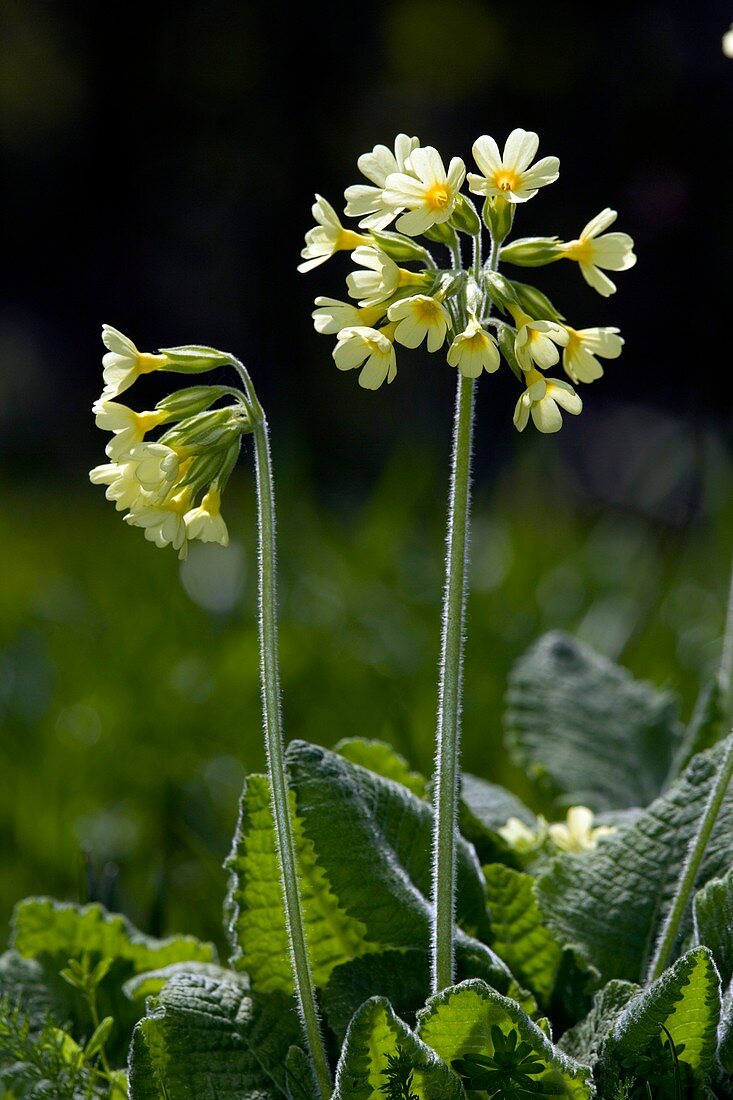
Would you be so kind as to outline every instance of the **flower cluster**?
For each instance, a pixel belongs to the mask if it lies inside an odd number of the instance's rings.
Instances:
[[[251,430],[251,410],[240,392],[224,386],[203,385],[184,388],[158,402],[152,411],[136,412],[116,400],[142,374],[163,370],[187,374],[205,372],[232,360],[214,349],[192,346],[164,349],[155,354],[140,353],[130,338],[106,324],[101,335],[107,351],[103,358],[105,388],[93,407],[97,426],[112,434],[105,451],[109,461],[90,470],[91,483],[107,486],[106,495],[120,511],[126,511],[125,522],[144,529],[145,537],[159,547],[172,545],[184,559],[190,539],[228,544],[228,531],[220,510],[221,494],[238,458],[242,434]],[[217,408],[211,407],[227,395],[235,395],[236,403]],[[165,425],[165,430],[155,441],[148,439],[149,433]]]
[[[500,261],[533,268],[564,259],[576,262],[585,281],[603,297],[617,290],[606,271],[625,271],[635,264],[632,239],[625,233],[607,232],[617,213],[607,208],[591,220],[574,240],[562,241],[557,236],[526,238],[506,244],[517,208],[559,177],[559,158],[550,156],[535,160],[540,141],[535,133],[515,128],[500,151],[495,139],[485,134],[475,141],[472,154],[479,172],[468,172],[461,158],[453,157],[447,167],[438,150],[400,133],[391,149],[381,144],[358,158],[358,168],[369,182],[345,189],[345,216],[359,219],[357,232],[344,226],[333,207],[319,195],[312,209],[316,226],[307,232],[299,271],[310,271],[340,251],[350,252],[356,268],[346,278],[349,301],[321,296],[315,299],[314,326],[319,333],[336,336],[333,360],[340,371],[359,369],[359,385],[373,390],[393,381],[397,372],[396,345],[413,349],[424,343],[430,353],[447,346],[446,361],[468,379],[499,370],[503,358],[523,386],[514,411],[514,424],[522,432],[530,418],[542,433],[556,432],[562,426],[562,410],[577,415],[583,404],[574,387],[602,377],[602,360],[619,357],[623,342],[616,327],[573,328],[539,289],[497,273]],[[435,243],[447,249],[446,262],[440,263],[428,246]],[[481,219],[471,198],[462,191],[463,186],[483,200]],[[482,219],[491,240],[487,259],[483,258]],[[560,362],[568,381],[545,373]],[[464,237],[471,239],[471,261],[464,265]]]

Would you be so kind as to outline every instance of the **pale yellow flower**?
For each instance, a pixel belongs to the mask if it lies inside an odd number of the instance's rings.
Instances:
[[[102,328],[102,340],[108,350],[103,357],[103,375],[105,387],[100,400],[106,401],[117,396],[129,388],[140,375],[166,368],[168,360],[165,354],[140,353],[132,341],[118,330],[106,324]]]
[[[312,208],[313,218],[318,224],[305,234],[305,246],[300,253],[304,260],[298,266],[299,272],[306,272],[323,263],[338,251],[346,250],[350,251],[361,244],[368,243],[369,238],[343,227],[334,209],[323,197],[316,195],[316,200]]]
[[[568,343],[563,351],[563,368],[573,382],[589,383],[601,377],[604,372],[598,358],[614,359],[620,356],[624,342],[619,333],[619,329],[614,327],[592,328],[577,330],[564,325],[569,337]]]
[[[371,327],[386,313],[382,305],[359,308],[351,303],[324,296],[319,296],[314,303],[318,308],[312,312],[315,330],[321,334],[335,334],[345,327],[354,326],[364,326]]]
[[[469,173],[467,178],[471,192],[491,198],[500,196],[512,203],[525,202],[534,196],[539,188],[555,181],[559,174],[559,159],[553,156],[545,157],[530,167],[539,145],[538,134],[518,128],[512,131],[505,144],[503,154],[499,153],[498,145],[492,137],[483,134],[473,145],[474,158],[482,174]]]
[[[633,251],[634,241],[628,234],[619,232],[603,233],[617,218],[617,212],[607,207],[588,222],[577,240],[565,242],[561,249],[561,255],[565,258],[578,262],[581,273],[588,284],[604,297],[608,297],[616,291],[616,285],[600,270],[625,271],[634,266],[637,259]]]
[[[417,348],[427,336],[427,347],[430,352],[435,352],[443,345],[450,322],[450,315],[444,306],[435,298],[424,295],[416,295],[396,302],[388,308],[388,316],[390,321],[396,322],[395,333],[395,341],[408,348]]]
[[[518,307],[511,305],[509,307],[517,327],[514,349],[517,361],[523,371],[530,371],[534,365],[544,370],[556,364],[559,360],[559,353],[557,345],[564,346],[568,343],[569,335],[563,326],[555,322],[547,320],[535,320],[525,313]]]
[[[573,415],[579,414],[582,410],[582,401],[570,385],[562,380],[545,377],[536,370],[532,369],[525,374],[527,387],[518,400],[515,409],[513,421],[520,433],[527,425],[530,415],[537,429],[544,434],[551,434],[559,431],[562,426],[561,408]]]
[[[131,448],[142,441],[147,433],[167,420],[167,412],[158,410],[137,413],[122,404],[100,397],[92,406],[97,427],[113,433],[113,438],[105,449],[108,456],[115,462],[129,455]]]
[[[410,155],[407,164],[407,171],[391,173],[387,178],[383,194],[384,203],[396,210],[403,209],[408,211],[398,216],[395,229],[409,236],[415,236],[423,233],[433,225],[443,223],[450,218],[454,210],[456,201],[465,177],[465,166],[461,158],[453,157],[447,171],[440,155],[434,147],[416,148]]]
[[[160,548],[170,545],[179,552],[179,559],[186,559],[188,546],[185,514],[190,510],[191,498],[190,488],[185,488],[159,505],[130,511],[124,518],[125,522],[144,529],[145,538]]]
[[[135,464],[131,462],[118,463],[110,462],[93,468],[88,475],[92,484],[108,486],[105,493],[106,498],[115,503],[116,510],[124,511],[134,507],[144,507],[147,497],[135,475]]]
[[[600,837],[606,836],[615,832],[614,827],[604,825],[593,828],[594,814],[590,809],[584,806],[573,806],[568,809],[565,823],[550,824],[548,828],[549,835],[556,845],[566,851],[575,852],[582,852],[589,851],[595,848]]]
[[[186,512],[184,516],[187,538],[191,540],[197,539],[203,542],[216,542],[223,546],[228,546],[229,536],[225,521],[220,513],[221,496],[219,490],[212,485],[204,496],[200,505]]]
[[[350,296],[358,299],[360,308],[370,308],[390,298],[401,287],[414,285],[420,287],[427,283],[427,276],[401,268],[381,250],[372,246],[360,246],[353,253],[353,260],[365,270],[355,271],[348,275],[346,281]]]
[[[485,330],[476,318],[472,316],[462,332],[456,335],[447,354],[447,361],[450,366],[455,366],[463,376],[477,379],[484,369],[489,373],[495,372],[500,366],[500,354],[494,337]]]
[[[533,830],[517,817],[510,817],[504,826],[499,827],[497,831],[512,849],[518,852],[526,852],[541,845],[547,836],[547,825],[544,817],[540,814],[537,819],[537,829]]]
[[[361,218],[360,227],[378,230],[385,229],[394,219],[400,210],[384,202],[384,190],[387,179],[392,173],[405,173],[407,160],[411,153],[420,146],[418,138],[400,134],[395,139],[394,152],[384,145],[376,145],[371,153],[362,154],[357,161],[359,169],[373,186],[358,184],[348,187],[345,192],[346,205],[345,212],[347,216]]]
[[[357,326],[348,327],[339,332],[337,345],[332,354],[338,369],[344,371],[362,367],[358,381],[363,388],[376,390],[386,381],[391,384],[396,375],[396,358],[391,336],[396,326],[392,325],[379,331],[369,327]]]
[[[729,58],[733,58],[733,23],[730,28],[722,37],[722,50],[725,56]]]

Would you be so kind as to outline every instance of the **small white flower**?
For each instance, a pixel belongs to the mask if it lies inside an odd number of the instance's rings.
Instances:
[[[530,167],[539,145],[539,139],[536,133],[517,128],[508,137],[501,156],[495,139],[487,135],[480,136],[473,145],[474,158],[482,174],[469,173],[467,179],[472,193],[490,197],[501,196],[511,203],[525,202],[534,196],[539,188],[555,181],[559,174],[559,159],[554,156],[545,157]]]
[[[568,331],[561,325],[548,320],[535,320],[518,308],[510,305],[510,310],[517,326],[514,349],[518,364],[523,371],[529,371],[535,365],[544,370],[556,364],[559,360],[559,352],[556,345],[565,346],[569,340]]]
[[[227,547],[229,540],[229,536],[226,524],[220,513],[220,492],[212,485],[203,498],[200,505],[186,512],[184,516],[187,536],[189,540],[197,539],[203,542],[214,542]]]
[[[568,343],[563,352],[563,368],[573,382],[589,383],[601,377],[604,371],[597,358],[614,359],[620,356],[624,341],[619,334],[619,329],[614,327],[597,327],[578,330],[564,325],[569,337]]]
[[[122,404],[100,397],[92,406],[97,427],[113,433],[113,438],[106,448],[106,454],[114,461],[119,461],[128,456],[132,447],[143,441],[146,434],[167,419],[167,414],[162,411],[152,411],[137,413]]]
[[[634,266],[637,259],[633,251],[634,241],[628,234],[619,232],[603,233],[617,218],[617,212],[607,207],[597,215],[585,226],[577,240],[566,242],[562,248],[563,257],[578,262],[581,273],[588,284],[604,297],[608,297],[616,291],[616,285],[600,269],[615,271],[625,271]]]
[[[123,511],[133,508],[142,507],[149,503],[149,499],[134,475],[135,469],[134,463],[128,462],[122,463],[112,462],[95,467],[91,470],[89,476],[92,483],[98,485],[104,485],[108,487],[105,493],[107,499],[115,502],[116,510]]]
[[[495,339],[484,329],[476,318],[472,316],[464,330],[455,337],[447,354],[447,361],[449,365],[457,367],[460,373],[465,377],[476,378],[485,370],[489,373],[496,371],[500,364],[500,355]]]
[[[306,272],[328,260],[335,252],[343,250],[352,250],[360,244],[368,243],[369,238],[343,227],[334,209],[323,197],[316,195],[316,200],[312,208],[313,217],[318,224],[305,234],[305,246],[300,253],[304,260],[298,266],[298,271]]]
[[[144,529],[145,538],[161,548],[171,544],[179,553],[179,558],[183,560],[187,555],[187,531],[184,517],[190,506],[190,489],[184,489],[163,504],[131,511],[124,518],[125,522]]]
[[[407,173],[406,162],[411,153],[420,146],[418,138],[400,134],[395,139],[394,152],[384,145],[376,145],[371,153],[365,153],[359,157],[357,163],[360,171],[374,186],[359,184],[348,187],[345,192],[346,205],[345,214],[351,217],[361,217],[360,227],[378,230],[386,228],[396,217],[398,210],[384,202],[383,194],[387,179],[392,173]]]
[[[132,448],[129,456],[130,464],[133,468],[133,475],[145,492],[160,496],[164,495],[179,475],[179,458],[175,451],[163,444],[157,443],[139,443]]]
[[[345,371],[362,367],[358,382],[364,388],[376,390],[386,381],[391,384],[396,375],[396,358],[393,344],[384,330],[378,331],[370,327],[354,326],[343,329],[338,335],[338,342],[333,352],[333,357],[338,369]]]
[[[350,296],[359,300],[359,307],[371,307],[390,298],[402,284],[402,271],[393,260],[380,250],[373,247],[358,247],[353,254],[354,261],[366,270],[353,272],[347,276],[347,285]]]
[[[513,421],[520,433],[527,425],[530,415],[537,429],[544,434],[551,434],[560,430],[562,423],[561,407],[575,416],[582,411],[582,401],[570,385],[562,380],[545,377],[535,370],[531,370],[526,373],[527,388],[517,401]]]
[[[435,352],[443,345],[450,322],[450,315],[444,306],[435,298],[424,295],[416,295],[396,302],[388,308],[388,316],[390,321],[396,322],[395,338],[398,343],[409,348],[417,348],[427,336],[427,347],[430,352]]]
[[[345,302],[325,296],[320,296],[314,300],[317,307],[312,314],[316,331],[322,334],[335,334],[345,327],[354,326],[365,326],[370,327],[384,315],[385,311],[381,305],[365,308],[358,308],[351,303]]]
[[[591,851],[595,848],[600,837],[612,834],[616,831],[613,826],[603,826],[593,827],[594,815],[590,809],[584,806],[572,806],[567,811],[566,822],[550,824],[548,828],[549,835],[556,845],[566,851],[575,852]]]
[[[139,375],[166,368],[167,358],[164,354],[141,353],[130,339],[113,327],[105,324],[102,330],[102,340],[108,350],[103,357],[104,376],[105,387],[101,400],[107,400],[117,396],[129,388]]]
[[[537,819],[537,829],[533,830],[527,824],[517,817],[513,816],[508,819],[505,825],[499,827],[497,831],[512,849],[519,852],[526,852],[541,845],[547,835],[546,820],[540,815]]]
[[[391,173],[387,178],[383,196],[384,203],[396,210],[404,209],[408,212],[399,216],[396,223],[397,230],[410,236],[422,234],[434,224],[440,224],[450,219],[465,176],[465,165],[459,157],[452,158],[447,173],[441,157],[436,148],[428,147],[416,149],[410,154],[406,172]]]

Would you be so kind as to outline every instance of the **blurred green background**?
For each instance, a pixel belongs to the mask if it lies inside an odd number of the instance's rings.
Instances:
[[[354,734],[391,739],[422,771],[431,769],[453,372],[435,355],[401,353],[396,384],[368,394],[332,367],[330,340],[314,334],[309,313],[316,294],[341,295],[345,258],[304,277],[295,271],[315,189],[335,202],[357,177],[356,156],[403,130],[468,161],[474,137],[522,126],[540,132],[540,153],[560,155],[561,179],[521,212],[517,232],[572,235],[605,204],[620,209],[619,227],[635,236],[639,261],[610,300],[597,298],[567,264],[540,271],[537,280],[576,325],[619,324],[627,346],[558,437],[517,436],[510,421],[517,388],[509,371],[481,380],[476,435],[476,483],[464,723],[466,766],[547,808],[507,762],[501,743],[502,700],[510,664],[546,629],[569,629],[640,676],[678,691],[684,718],[719,651],[733,532],[731,405],[725,383],[733,207],[719,179],[733,102],[733,63],[720,52],[730,5],[546,3],[534,0],[517,7],[480,0],[382,0],[329,21],[304,5],[287,14],[264,0],[165,0],[147,5],[144,23],[123,3],[4,0],[0,5],[0,198],[6,214],[5,285],[0,304],[0,923],[27,892],[105,900],[151,932],[187,930],[221,941],[223,870],[243,775],[263,766],[257,674],[253,494],[248,450],[224,500],[231,548],[194,547],[184,566],[125,526],[86,476],[104,452],[89,409],[101,386],[99,326],[118,325],[144,348],[195,341],[233,349],[247,360],[273,427],[281,538],[282,661],[286,734],[328,744]],[[139,409],[166,392],[148,378],[128,396]]]

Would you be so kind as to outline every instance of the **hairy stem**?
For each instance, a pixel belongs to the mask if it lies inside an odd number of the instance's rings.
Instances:
[[[321,1033],[312,974],[309,960],[301,899],[297,874],[297,864],[290,811],[282,729],[278,648],[275,514],[274,488],[267,423],[246,369],[238,362],[237,369],[243,381],[255,426],[253,432],[255,456],[258,514],[258,579],[262,701],[268,776],[282,889],[288,932],[295,991],[304,1034],[319,1092],[323,1100],[330,1096],[332,1087],[329,1068]]]
[[[475,381],[459,374],[456,399],[448,524],[446,569],[440,666],[436,761],[433,879],[432,992],[438,992],[452,983],[454,971],[454,901],[456,874],[455,824],[457,811],[460,760],[460,726],[469,527],[471,455]]]
[[[689,848],[671,905],[658,940],[654,956],[650,965],[647,978],[648,982],[654,981],[665,969],[678,936],[680,925],[690,900],[698,873],[706,848],[733,774],[733,732],[725,742],[721,760],[696,834]]]

